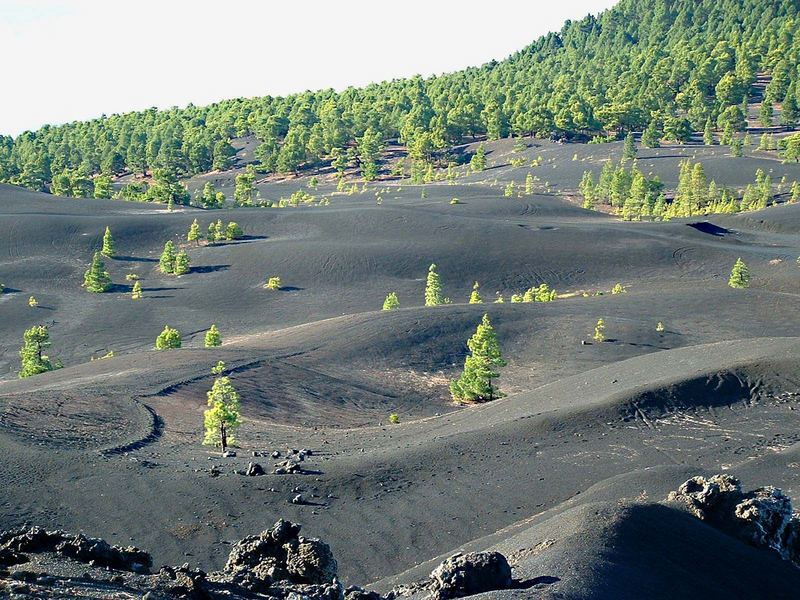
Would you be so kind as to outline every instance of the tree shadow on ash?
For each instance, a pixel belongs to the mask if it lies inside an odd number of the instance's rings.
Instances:
[[[291,286],[283,286],[277,291],[286,292],[295,292],[304,290],[304,288]]]
[[[189,273],[208,273],[228,270],[230,267],[230,265],[208,265],[206,266],[191,267]]]
[[[268,236],[244,236],[234,240],[217,241],[212,244],[208,244],[208,246],[213,247],[220,247],[234,245],[239,245],[253,242],[255,241],[268,239]]]
[[[160,261],[154,258],[150,258],[130,256],[115,256],[110,258],[112,260],[126,262],[155,263]]]

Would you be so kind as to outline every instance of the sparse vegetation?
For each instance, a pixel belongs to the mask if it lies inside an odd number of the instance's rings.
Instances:
[[[165,274],[174,274],[176,258],[177,255],[174,243],[171,240],[166,242],[159,260],[159,267],[161,272]]]
[[[177,276],[183,275],[189,272],[190,268],[190,258],[185,250],[181,250],[175,257],[174,265],[173,274]]]
[[[191,225],[187,235],[187,241],[196,243],[196,245],[199,245],[199,241],[202,239],[202,235],[199,224],[197,219],[194,219]]]
[[[109,227],[106,227],[105,232],[103,238],[101,254],[106,257],[113,257],[115,253],[115,242],[112,235]]]
[[[165,350],[181,348],[182,342],[182,336],[178,330],[165,325],[164,330],[159,334],[154,345],[156,350]]]
[[[479,292],[479,283],[476,281],[473,286],[473,288],[469,300],[469,304],[482,304],[483,302],[482,298]]]
[[[42,352],[50,345],[49,332],[46,326],[38,325],[25,330],[23,338],[24,342],[22,347],[19,353],[21,361],[21,368],[19,372],[19,377],[24,378],[50,371],[55,369],[49,358]]]
[[[222,340],[221,335],[216,325],[212,324],[208,331],[205,333],[204,342],[204,347],[209,348],[218,347],[222,345]]]
[[[451,382],[450,387],[451,394],[454,400],[464,402],[490,401],[502,395],[493,384],[493,380],[498,379],[499,373],[495,370],[506,365],[501,353],[500,347],[494,330],[489,319],[488,314],[484,314],[482,321],[478,326],[475,334],[468,340],[467,345],[470,353],[466,358],[462,374],[458,379]]]
[[[264,286],[264,288],[269,290],[276,291],[281,289],[282,285],[280,277],[276,276],[270,276]]]
[[[593,338],[595,342],[601,343],[606,340],[605,331],[605,324],[604,319],[600,318],[597,322],[594,331]]]
[[[425,307],[442,305],[446,303],[442,291],[441,281],[435,264],[431,264],[428,272],[425,290]]]
[[[103,293],[109,291],[112,286],[111,278],[105,270],[105,266],[100,252],[96,252],[89,268],[85,273],[83,287],[88,291],[94,293]]]
[[[398,298],[395,292],[390,292],[385,299],[383,305],[382,310],[386,311],[399,309],[400,305]]]
[[[207,403],[209,408],[204,412],[204,428],[205,432],[203,440],[204,445],[220,447],[223,454],[227,449],[228,445],[236,444],[236,432],[242,421],[240,415],[240,399],[238,393],[227,376],[222,375],[222,370],[218,369],[211,389],[207,393]]]
[[[743,289],[749,287],[750,281],[750,276],[748,267],[741,258],[738,258],[732,269],[728,284],[731,288]]]

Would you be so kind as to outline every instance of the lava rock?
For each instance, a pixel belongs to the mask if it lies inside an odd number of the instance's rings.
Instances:
[[[506,559],[502,554],[495,552],[466,553],[459,553],[452,556],[439,565],[430,575],[432,596],[439,600],[468,596],[494,590],[509,589],[513,583],[510,567]]]
[[[263,468],[260,464],[254,462],[250,462],[246,470],[245,474],[248,476],[261,476],[267,474]]]
[[[794,514],[791,500],[779,489],[769,486],[758,488],[750,492],[743,492],[739,480],[726,473],[708,478],[695,477],[683,483],[676,491],[670,492],[666,501],[680,504],[697,517],[730,534],[755,546],[775,550],[783,559],[791,561],[800,568],[800,516]]]
[[[285,545],[287,551],[286,560],[287,570],[293,580],[313,584],[319,584],[332,582],[336,576],[337,570],[337,563],[328,544],[318,539],[308,539],[301,537],[295,542],[293,541]]]

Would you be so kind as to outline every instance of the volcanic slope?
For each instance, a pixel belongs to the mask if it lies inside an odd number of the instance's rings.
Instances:
[[[361,583],[398,573],[499,531],[492,544],[515,543],[503,530],[544,511],[556,521],[533,530],[514,551],[554,538],[548,528],[559,519],[595,540],[610,539],[620,553],[597,565],[618,579],[614,565],[632,564],[630,531],[601,530],[591,511],[575,503],[594,485],[606,492],[597,502],[645,498],[656,502],[690,475],[727,469],[755,485],[780,484],[791,496],[800,490],[795,467],[800,340],[797,323],[800,241],[793,230],[762,225],[772,221],[791,224],[800,209],[793,204],[750,214],[658,223],[624,223],[546,194],[504,199],[501,185],[479,182],[426,186],[427,199],[416,186],[399,185],[377,205],[374,193],[334,197],[331,206],[293,209],[179,210],[112,201],[58,199],[5,187],[0,189],[1,280],[8,289],[0,298],[0,361],[7,380],[0,382],[0,476],[7,485],[0,503],[2,527],[31,521],[152,548],[157,562],[220,566],[230,541],[261,530],[283,515],[332,543],[346,582]],[[485,311],[490,314],[509,363],[499,383],[508,396],[492,404],[460,409],[449,403],[447,384],[462,365],[466,341]],[[205,394],[211,384],[210,367],[223,359],[243,399],[239,457],[225,460],[199,445]],[[14,380],[23,329],[39,322],[50,325],[52,356],[62,359],[67,368],[25,380]],[[114,232],[119,256],[105,262],[117,287],[110,294],[90,295],[79,284],[106,226]],[[245,477],[234,473],[256,459],[271,472],[274,460],[250,455],[288,447],[311,449],[303,474]],[[245,240],[198,247],[182,241],[194,217],[205,227],[213,219],[236,220],[245,230]],[[571,576],[554,560],[533,564],[534,576],[558,578],[549,591],[587,589],[585,597],[604,597],[604,581]],[[157,273],[158,254],[168,238],[187,246],[194,271],[178,278]],[[452,305],[422,308],[424,278],[435,261]],[[510,304],[509,296],[544,281],[565,296],[550,304]],[[184,332],[185,349],[151,353],[154,338],[166,323]],[[741,255],[754,275],[750,290],[732,290],[726,284],[731,265]],[[638,530],[663,517],[653,507],[612,513]],[[202,335],[212,322],[220,326],[225,344],[219,349],[202,349]],[[577,564],[602,542],[580,548],[564,541],[556,550]],[[144,299],[131,301],[128,272],[142,276]],[[397,291],[403,309],[377,311],[388,291]],[[477,280],[487,304],[476,306],[464,303]],[[594,323],[606,320],[607,342],[592,342]],[[269,275],[281,276],[284,290],[266,291],[261,285]],[[305,506],[288,503],[296,488],[310,501]],[[399,412],[401,425],[382,425],[390,412]],[[618,281],[628,287],[625,294],[608,293]],[[540,149],[572,155],[576,147]],[[652,575],[667,580],[675,573],[665,569]],[[492,304],[496,291],[505,295],[505,304]],[[113,349],[114,358],[88,361]],[[675,527],[697,530],[676,517]]]

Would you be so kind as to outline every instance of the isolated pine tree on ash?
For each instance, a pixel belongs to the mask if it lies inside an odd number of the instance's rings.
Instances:
[[[738,258],[732,269],[731,275],[728,283],[730,287],[742,289],[749,287],[749,281],[750,277],[748,268],[741,258]]]
[[[499,374],[495,369],[506,365],[501,353],[495,332],[490,322],[488,314],[485,314],[475,333],[466,343],[471,353],[466,357],[463,372],[459,378],[451,382],[450,389],[453,399],[459,401],[472,402],[492,400],[502,395],[492,383],[492,379],[497,379]]]
[[[596,342],[604,342],[606,338],[605,335],[605,326],[604,319],[601,318],[597,321],[594,333],[593,338]]]
[[[131,298],[135,300],[141,299],[143,295],[140,281],[135,281],[132,290],[131,294]]]
[[[187,235],[187,241],[191,242],[194,241],[199,246],[199,240],[203,239],[200,229],[199,224],[197,219],[194,219],[191,225]]]
[[[398,298],[395,292],[390,292],[387,296],[383,304],[382,310],[386,311],[399,309],[400,305]]]
[[[208,409],[204,413],[204,435],[203,444],[221,447],[222,453],[226,451],[228,445],[235,443],[235,431],[241,424],[240,411],[240,397],[227,376],[219,376],[214,381],[212,388],[207,394]],[[221,374],[222,369],[214,368],[215,374]]]
[[[103,239],[103,243],[101,252],[104,256],[109,257],[113,257],[115,253],[115,243],[109,227],[107,225],[104,235]]]
[[[171,240],[166,242],[159,261],[159,267],[162,273],[167,274],[173,274],[175,269],[176,252],[174,244]]]
[[[42,373],[53,370],[53,365],[47,356],[43,355],[43,350],[50,345],[49,334],[48,329],[44,326],[35,326],[24,331],[24,343],[19,353],[21,361],[21,369],[19,372],[19,378],[25,378]]]
[[[484,303],[482,299],[479,292],[479,283],[476,281],[473,286],[473,289],[470,296],[469,300],[469,304],[479,304]]]
[[[108,291],[112,285],[111,279],[105,268],[101,253],[96,251],[89,269],[85,273],[83,286],[88,291],[94,293],[102,293]]]
[[[209,330],[205,333],[204,346],[208,348],[221,346],[222,342],[220,333],[216,325],[212,324]]]
[[[182,336],[178,330],[165,325],[164,330],[159,335],[156,340],[155,345],[156,350],[164,350],[181,348],[182,342]]]
[[[444,304],[444,299],[442,295],[442,291],[440,277],[436,270],[437,268],[435,264],[430,264],[425,291],[425,306],[435,306]]]

